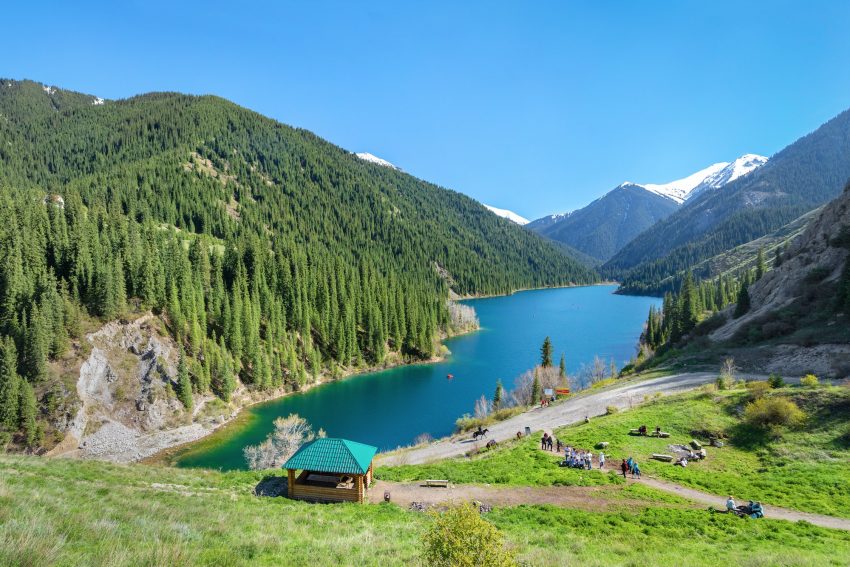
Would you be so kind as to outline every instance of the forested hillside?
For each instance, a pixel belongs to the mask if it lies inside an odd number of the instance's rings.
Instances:
[[[460,294],[502,293],[525,287],[594,282],[596,275],[559,251],[556,246],[491,213],[471,199],[388,168],[370,164],[304,130],[290,128],[216,97],[159,93],[110,102],[32,82],[0,80],[0,409],[5,432],[22,431],[25,445],[38,445],[38,418],[47,416],[68,391],[50,375],[49,360],[59,357],[92,317],[104,321],[148,309],[160,314],[186,353],[175,385],[182,400],[191,405],[191,392],[212,391],[226,401],[238,380],[258,389],[302,385],[311,373],[381,363],[389,350],[413,360],[432,356],[438,334],[449,329],[448,288]]]
[[[850,175],[850,111],[846,111],[775,155],[769,162],[750,174],[730,183],[720,192],[706,192],[687,202],[681,209],[638,236],[603,266],[603,274],[622,281],[622,291],[634,293],[659,293],[672,288],[663,281],[673,274],[684,271],[706,259],[772,232],[838,195]]]
[[[666,218],[678,208],[678,203],[668,198],[650,192],[634,184],[625,183],[585,207],[574,212],[555,222],[546,222],[549,217],[529,223],[526,227],[548,238],[568,245],[598,260],[604,261],[608,259],[640,233],[660,220]]]

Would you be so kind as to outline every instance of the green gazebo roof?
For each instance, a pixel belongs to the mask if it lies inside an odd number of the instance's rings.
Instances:
[[[284,469],[305,470],[320,472],[354,474],[366,474],[373,458],[377,451],[376,447],[340,438],[320,438],[302,446],[283,466]]]

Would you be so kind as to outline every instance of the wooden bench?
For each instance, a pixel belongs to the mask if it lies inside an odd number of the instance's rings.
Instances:
[[[429,479],[424,481],[426,487],[439,487],[448,488],[449,484],[448,480]]]

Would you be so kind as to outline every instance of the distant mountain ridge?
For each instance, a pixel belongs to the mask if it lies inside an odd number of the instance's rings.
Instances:
[[[721,192],[705,191],[696,195],[672,215],[642,233],[604,264],[602,273],[621,282],[623,292],[657,294],[675,288],[675,281],[668,278],[709,258],[770,233],[835,197],[850,177],[850,111],[845,111],[774,155],[766,164],[726,184]]]
[[[548,238],[568,245],[601,261],[606,261],[642,232],[670,215],[689,199],[706,191],[718,189],[766,163],[767,158],[753,154],[746,154],[731,162],[719,162],[681,179],[662,184],[639,184],[627,181],[585,207],[569,213],[550,215],[529,223],[526,227]]]

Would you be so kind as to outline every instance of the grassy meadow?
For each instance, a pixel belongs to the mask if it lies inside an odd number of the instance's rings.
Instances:
[[[6,566],[86,565],[131,566],[188,565],[418,565],[421,536],[432,520],[429,515],[389,505],[317,505],[253,496],[252,490],[265,474],[244,472],[226,473],[139,465],[123,466],[71,460],[0,456],[0,564]],[[840,565],[850,554],[850,533],[773,520],[747,521],[687,507],[653,507],[650,492],[645,505],[604,512],[581,511],[547,506],[522,506],[496,509],[485,517],[500,528],[524,565],[638,565],[655,564],[696,565],[732,561],[741,565]]]
[[[785,429],[777,439],[773,433],[749,427],[742,419],[743,409],[750,399],[750,393],[744,388],[722,391],[706,390],[655,399],[631,410],[601,417],[557,430],[556,435],[564,444],[593,449],[602,440],[610,443],[606,450],[609,466],[614,466],[619,459],[631,456],[638,460],[643,473],[720,495],[733,494],[739,499],[751,499],[804,511],[850,518],[850,388],[825,386],[820,388],[788,387],[769,391],[767,395],[785,397],[794,401],[807,413],[807,419],[800,427]],[[483,483],[513,485],[603,485],[623,482],[618,476],[557,467],[560,456],[540,451],[538,434],[529,438],[468,458],[452,459],[429,464],[379,468],[376,472],[378,478],[403,481],[430,478],[446,478],[457,483]],[[695,437],[707,445],[709,432],[725,436],[723,449],[707,447],[708,458],[684,468],[648,459],[652,453],[669,453],[668,444],[686,444]],[[645,424],[652,431],[657,425],[672,435],[667,439],[627,435],[629,430]]]

